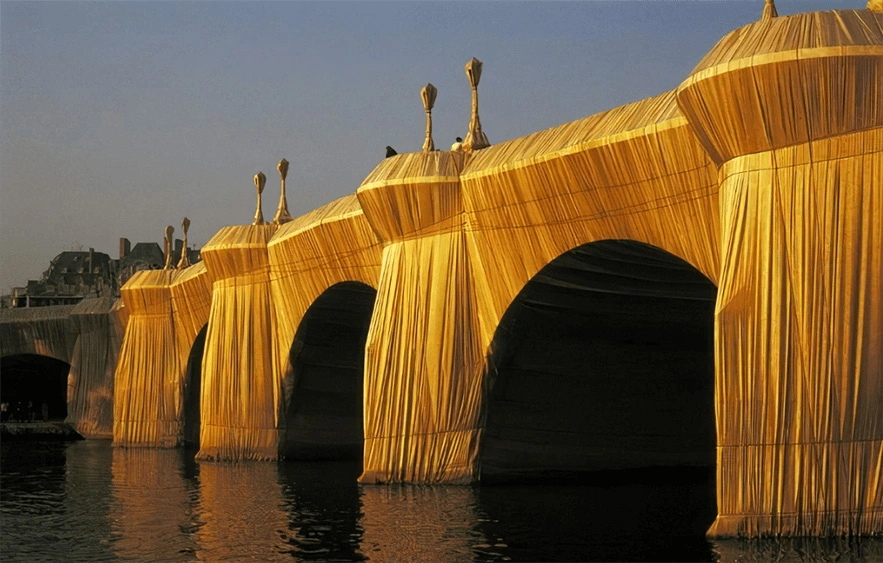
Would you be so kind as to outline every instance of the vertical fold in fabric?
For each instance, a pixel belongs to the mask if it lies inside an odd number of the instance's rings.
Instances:
[[[68,380],[68,410],[66,422],[70,424],[85,438],[109,439],[113,434],[114,383],[115,373],[125,329],[125,316],[118,300],[108,296],[94,299],[86,299],[74,307],[70,319],[78,328],[78,336],[71,359]]]
[[[317,298],[334,285],[343,282],[360,282],[373,288],[377,288],[382,253],[380,240],[367,221],[355,193],[334,201],[281,226],[268,245],[272,297],[276,312],[276,352],[275,377],[281,382],[282,396],[276,406],[280,422],[280,432],[286,431],[290,421],[284,419],[286,411],[293,398],[295,384],[290,360],[292,344],[305,314]]]
[[[413,481],[423,483],[466,483],[472,480],[477,452],[483,361],[475,334],[477,329],[465,240],[461,231],[392,243],[384,249],[382,272],[366,350],[365,409],[365,456],[363,482]]]
[[[482,357],[478,345],[473,283],[462,222],[462,198],[459,174],[465,157],[462,153],[436,152],[399,155],[382,161],[356,192],[368,222],[384,242],[379,284],[366,346],[364,392],[364,470],[360,480],[366,483],[400,481],[427,483],[465,483],[473,480],[478,442],[480,408]]]
[[[723,264],[717,311],[718,518],[709,533],[717,536],[874,534],[883,528],[883,377],[883,243],[883,129],[875,129],[732,159],[722,169]]]
[[[275,309],[272,302],[267,244],[279,225],[264,224],[226,227],[217,233],[202,249],[202,256],[213,282],[212,300],[203,361],[203,375],[200,404],[200,450],[196,458],[204,460],[278,459],[277,409],[280,385],[273,368],[275,360]]]
[[[180,369],[176,346],[170,287],[177,270],[149,270],[137,272],[121,290],[122,298],[129,313],[129,317],[115,374],[113,440],[114,446],[141,446],[174,447],[178,445],[182,429],[178,416],[178,376]]]

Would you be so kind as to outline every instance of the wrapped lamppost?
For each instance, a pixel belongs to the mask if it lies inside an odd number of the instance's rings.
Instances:
[[[281,177],[281,192],[279,205],[274,218],[274,224],[282,224],[291,221],[292,219],[288,209],[286,195],[286,179],[289,167],[289,162],[284,158],[278,163],[277,168]]]
[[[437,94],[437,89],[430,83],[429,83],[421,89],[421,97],[426,114],[426,135],[423,147],[423,152],[430,152],[434,150],[434,143],[432,137],[432,127],[431,112],[435,102]]]
[[[187,236],[190,224],[190,220],[186,217],[182,220],[183,240],[183,246],[180,258],[177,265],[177,269],[183,269],[189,267],[191,264],[189,259],[188,244],[188,240]]]
[[[171,264],[173,244],[173,240],[172,237],[175,229],[171,226],[167,226],[164,231],[164,245],[165,261],[164,265],[163,270],[168,270],[172,269]]]
[[[254,176],[254,182],[257,194],[257,202],[253,225],[260,225],[265,224],[262,213],[262,205],[261,196],[266,183],[266,177],[261,171]]]
[[[465,65],[465,69],[472,91],[472,111],[468,134],[462,144],[463,150],[469,151],[484,148],[490,146],[490,144],[482,129],[478,112],[478,99],[477,88],[479,83],[482,70],[482,62],[474,58]]]

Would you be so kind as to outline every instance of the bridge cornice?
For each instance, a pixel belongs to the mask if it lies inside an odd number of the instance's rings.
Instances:
[[[267,249],[270,240],[279,228],[278,224],[262,224],[258,225],[242,225],[225,227],[218,231],[201,250],[201,255],[214,282],[239,278],[249,274],[267,275],[269,271],[269,261]]]
[[[433,151],[397,155],[384,159],[369,175],[358,189],[357,196],[367,220],[379,237],[388,242],[449,231],[461,225],[463,207],[460,180],[460,175],[466,155],[459,152]]]
[[[827,12],[815,12],[762,20],[731,32],[715,46],[677,90],[678,103],[710,156],[717,165],[736,157],[832,137],[883,125],[883,105],[880,101],[883,88],[883,15],[869,10],[844,10]]]

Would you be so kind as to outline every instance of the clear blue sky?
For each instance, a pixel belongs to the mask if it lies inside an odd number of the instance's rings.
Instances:
[[[291,212],[295,217],[355,190],[392,145],[400,152],[419,151],[426,122],[418,91],[429,81],[439,89],[433,116],[435,145],[442,149],[467,132],[471,99],[463,66],[474,56],[484,62],[479,92],[481,123],[492,144],[509,140],[675,88],[702,57],[725,33],[760,18],[763,1],[487,2],[16,2],[3,0],[0,7],[0,293],[39,277],[55,254],[80,246],[118,256],[118,239],[161,242],[164,226],[175,225],[177,238],[184,215],[191,219],[190,242],[202,246],[221,226],[251,223],[254,210],[253,174],[262,170],[268,178],[263,215],[272,219],[279,196],[276,164],[283,156],[292,163],[287,182]],[[865,0],[778,0],[779,15],[819,10],[865,8]]]

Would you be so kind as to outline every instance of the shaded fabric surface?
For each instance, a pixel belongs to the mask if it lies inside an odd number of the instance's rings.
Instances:
[[[29,353],[52,357],[70,363],[77,336],[74,325],[69,324],[68,320],[76,305],[58,305],[60,306],[5,309],[0,310],[0,356]]]
[[[713,339],[716,287],[685,262],[657,249],[629,241],[600,241],[569,251],[549,264],[526,285],[502,319],[491,347],[484,404],[487,415],[481,445],[480,480],[526,478],[536,480],[561,477],[591,479],[587,471],[684,466],[713,467],[715,460],[714,375]]]
[[[79,336],[74,349],[68,381],[68,412],[66,420],[83,436],[89,438],[112,438],[115,372],[128,316],[120,301],[111,297],[104,297],[81,301],[71,313],[71,321],[77,324]]]
[[[35,354],[62,360],[70,365],[67,381],[67,422],[73,425],[78,432],[87,438],[110,438],[112,434],[114,390],[114,375],[126,320],[126,314],[120,303],[109,296],[84,300],[75,305],[10,309],[0,310],[0,357],[18,354]]]
[[[324,457],[338,453],[352,454],[351,439],[343,437],[359,428],[358,455],[361,455],[361,433],[364,406],[360,395],[354,409],[338,404],[337,398],[350,396],[344,389],[361,388],[364,380],[364,341],[367,325],[371,318],[381,259],[381,242],[367,221],[354,194],[332,202],[280,227],[268,246],[271,274],[271,289],[276,310],[276,344],[279,363],[275,366],[282,385],[281,402],[278,406],[283,442],[280,447],[284,457]],[[304,396],[296,396],[298,384],[306,384]],[[298,362],[304,376],[306,381],[299,376],[295,367]],[[342,389],[335,389],[334,380],[343,385]],[[296,334],[300,334],[301,342],[296,342]],[[306,317],[311,309],[311,321]]]
[[[335,459],[361,458],[363,451],[363,390],[365,345],[376,293],[374,289],[359,282],[342,282],[331,287],[318,298],[303,317],[291,348],[292,384],[291,395],[285,403],[285,435],[281,453],[287,458]]]

